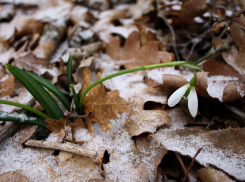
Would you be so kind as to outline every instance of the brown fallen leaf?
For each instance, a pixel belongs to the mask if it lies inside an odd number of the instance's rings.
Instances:
[[[213,168],[209,167],[207,168],[203,168],[197,171],[198,178],[199,177],[202,181],[203,182],[215,182],[219,181],[226,182],[234,182],[234,180],[230,179],[226,174]]]
[[[6,75],[5,77],[0,79],[0,97],[6,96],[9,95],[7,96],[12,96],[12,95],[14,91],[14,76],[12,75]]]
[[[6,172],[6,173],[0,175],[0,181],[5,182],[5,181],[8,182],[6,181],[13,182],[29,182],[28,178],[27,178],[21,174],[22,170],[17,170],[15,171]]]
[[[209,75],[212,76],[221,75],[225,76],[238,77],[236,78],[240,79],[243,77],[240,74],[229,65],[219,61],[211,60],[209,60],[203,63],[203,68],[205,72],[209,72]]]
[[[198,16],[200,16],[206,12],[208,8],[207,4],[205,0],[191,0],[193,1],[188,0],[184,0],[182,3],[182,5],[180,13],[180,17],[181,21],[184,25],[188,25],[192,23],[193,19]]]
[[[171,122],[171,118],[168,115],[166,111],[162,110],[144,110],[145,99],[140,96],[133,96],[135,97],[129,100],[129,101],[132,106],[132,109],[130,110],[129,119],[127,120],[126,127],[129,132],[130,136],[137,136],[143,133],[154,133],[158,127]],[[150,95],[153,97],[161,96],[161,90],[159,93],[159,89],[155,89],[157,93],[158,94],[152,95],[154,94]],[[147,90],[143,90],[142,95],[146,93],[143,92]]]
[[[245,85],[242,80],[238,80],[238,77],[212,76],[209,77],[207,72],[198,72],[197,75],[197,79],[196,90],[198,95],[201,96],[212,99],[217,98],[222,102],[230,102],[238,100],[241,100],[245,95]],[[148,78],[146,84],[152,87],[167,87],[167,88],[175,90],[179,88],[188,83],[188,81],[182,76],[178,75],[164,74],[162,78],[163,78],[163,84],[159,83],[156,83],[155,81]]]
[[[83,129],[86,128],[86,127],[82,119],[81,118],[77,118],[73,123],[68,119],[66,118],[62,118],[58,120],[52,119],[48,119],[45,121],[47,125],[47,129],[48,129],[54,133],[58,134],[60,133],[61,135],[64,131],[64,135],[62,139],[62,140],[64,139],[67,141],[74,143],[83,143],[83,141],[75,141],[74,138],[75,130],[79,129]]]
[[[51,64],[50,63],[48,60],[37,58],[32,52],[28,52],[23,55],[19,57],[18,57],[14,60],[13,65],[17,66],[18,67],[27,71],[30,71],[36,73],[34,74],[42,75],[46,73],[47,73],[53,77],[58,77],[56,76],[60,74],[60,72],[55,65]]]
[[[56,156],[60,174],[59,179],[59,180],[64,181],[68,179],[71,181],[87,181],[90,179],[103,179],[102,175],[101,175],[99,166],[94,162],[91,158],[79,155],[61,151],[58,156]]]
[[[162,145],[169,150],[171,150],[187,156],[193,157],[199,148],[203,148],[196,158],[196,161],[205,166],[212,165],[224,171],[228,174],[234,177],[238,180],[245,180],[245,176],[244,172],[245,168],[243,164],[245,159],[245,145],[243,145],[245,136],[245,131],[243,128],[235,129],[228,129],[213,131],[209,132],[208,130],[192,129],[187,128],[185,129],[179,129],[171,131],[164,131],[164,129],[159,130],[158,133],[152,135],[152,137]]]
[[[157,176],[157,172],[158,166],[161,162],[162,159],[165,154],[169,151],[162,146],[157,143],[152,137],[148,137],[147,135],[141,135],[136,138],[136,147],[138,151],[142,161],[145,163],[148,171],[149,180],[152,181],[156,181]]]
[[[36,125],[30,126],[32,125],[27,125],[22,127],[17,131],[16,135],[18,135],[18,136],[13,142],[17,144],[19,147],[23,147],[23,145],[22,144],[32,136],[35,132],[38,126]]]
[[[162,51],[163,49],[160,42],[156,41],[149,41],[146,45],[142,46],[141,45],[141,37],[139,33],[137,32],[132,32],[126,40],[123,48],[120,54],[119,52],[120,48],[119,44],[120,46],[119,38],[113,38],[111,42],[107,45],[106,53],[113,59],[117,62],[115,63],[122,65],[127,69],[146,65],[155,64],[162,62],[170,62],[174,60],[173,55],[170,53],[166,51]]]
[[[86,95],[83,101],[84,113],[87,114],[92,113],[94,117],[90,117],[86,118],[86,123],[90,134],[93,135],[93,127],[92,122],[97,122],[99,125],[102,131],[106,132],[110,131],[112,127],[111,123],[108,119],[116,119],[118,113],[122,113],[125,112],[127,103],[124,99],[119,96],[119,92],[120,91],[116,90],[109,92],[105,92],[105,88],[102,84],[98,84],[89,91]],[[90,70],[86,68],[83,72],[83,88],[80,94],[91,84],[91,79],[92,75]],[[98,73],[96,77],[96,80],[100,79],[101,77],[100,73]]]

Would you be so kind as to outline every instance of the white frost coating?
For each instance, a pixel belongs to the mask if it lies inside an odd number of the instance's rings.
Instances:
[[[164,74],[169,74],[182,76],[188,80],[186,81],[190,81],[193,77],[195,75],[189,71],[181,70],[181,71],[173,69],[175,68],[173,67],[162,67],[164,68],[159,68],[148,71],[147,72],[147,77],[153,80],[157,83],[163,84],[163,78]]]
[[[237,82],[236,83],[236,87],[238,92],[241,96],[242,98],[245,94],[245,90],[241,88],[243,87],[242,86],[241,83]]]
[[[91,38],[94,34],[94,32],[88,29],[89,30],[85,30],[81,32],[79,32],[79,35],[83,38],[81,39],[87,40]]]
[[[176,11],[180,11],[181,9],[181,5],[174,5],[170,7],[172,8],[171,9]]]
[[[230,83],[230,81],[238,80],[238,78],[237,77],[223,76],[212,76],[207,78],[207,83],[208,85],[207,90],[209,95],[214,98],[218,98],[220,102],[224,101],[222,100],[224,88]]]
[[[35,120],[38,119],[34,117],[30,117],[28,118],[25,114],[21,113],[20,114],[16,113],[10,113],[0,112],[0,117],[2,118],[11,117],[19,119],[21,119],[21,122],[23,122],[27,120]]]
[[[245,180],[245,175],[244,170],[245,172],[244,160],[245,156],[242,154],[236,155],[232,148],[219,149],[207,140],[205,134],[193,135],[183,136],[181,137],[177,135],[170,135],[167,133],[172,131],[166,131],[163,129],[156,134],[154,138],[158,141],[165,147],[169,150],[180,152],[182,155],[186,155],[191,157],[195,157],[194,156],[199,148],[203,148],[196,158],[199,163],[207,167],[211,164],[214,165],[241,180]]]
[[[194,20],[194,22],[199,23],[203,23],[205,21],[200,17],[195,17]]]
[[[53,54],[50,62],[51,63],[59,62],[61,57],[62,57],[62,54],[67,50],[69,46],[68,47],[68,42],[67,40],[63,42],[59,45],[59,46],[55,53],[54,52],[54,56]],[[67,59],[68,61],[69,56]]]
[[[4,65],[8,63],[9,63],[9,61],[13,56],[14,52],[15,53],[14,49],[10,48],[9,50],[3,53],[0,53],[0,64]]]

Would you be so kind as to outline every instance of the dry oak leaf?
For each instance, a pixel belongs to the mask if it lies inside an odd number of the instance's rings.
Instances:
[[[20,173],[23,171],[19,170],[15,170],[17,171],[12,171],[4,173],[0,175],[0,181],[3,182],[8,182],[6,181],[11,182],[29,182],[28,178],[27,178]]]
[[[123,65],[127,69],[135,67],[144,66],[146,65],[157,64],[161,62],[170,62],[174,60],[174,56],[170,53],[166,51],[162,51],[163,49],[160,42],[158,41],[150,41],[145,45],[141,46],[141,37],[140,33],[135,31],[136,32],[132,32],[126,40],[123,48],[121,52],[120,49],[120,42],[119,37],[114,37],[112,38],[110,43],[107,45],[106,52],[110,57],[116,61],[116,63]]]
[[[152,181],[156,181],[157,177],[157,172],[158,166],[161,162],[162,159],[164,155],[168,153],[168,150],[162,146],[157,143],[152,137],[148,137],[147,135],[141,135],[137,137],[136,138],[136,147],[138,151],[142,161],[146,164],[146,167],[148,172],[149,180]]]
[[[93,159],[88,157],[70,153],[68,152],[61,151],[57,157],[57,163],[59,168],[59,172],[60,174],[57,181],[65,181],[69,178],[69,181],[87,181],[91,179],[103,179],[100,173],[100,169],[98,165],[93,161]]]
[[[238,180],[245,180],[245,168],[244,164],[245,158],[245,147],[244,143],[245,135],[245,128],[233,129],[228,129],[213,131],[209,132],[208,130],[192,129],[186,128],[184,129],[180,129],[169,131],[162,129],[157,132],[157,133],[152,135],[152,137],[167,149],[180,153],[182,155],[186,155],[192,157],[194,156],[199,148],[203,148],[196,158],[196,161],[202,165],[207,166],[211,165],[216,167],[224,171],[228,174],[234,177]]]
[[[218,182],[216,181],[225,182],[234,182],[234,180],[230,179],[226,174],[213,168],[209,167],[207,168],[203,168],[197,171],[197,174],[199,178],[200,178],[202,182]]]
[[[92,122],[97,122],[99,125],[102,131],[106,132],[110,131],[112,127],[111,123],[108,119],[116,119],[119,112],[120,114],[124,112],[125,112],[127,103],[124,99],[119,96],[119,92],[120,91],[116,90],[109,92],[105,92],[105,88],[102,84],[98,84],[89,91],[84,98],[83,103],[84,113],[87,114],[92,113],[94,117],[90,117],[86,118],[86,123],[90,134],[93,135],[93,127]],[[91,84],[91,81],[92,75],[90,70],[86,68],[83,72],[83,88],[80,94]],[[102,74],[98,73],[96,77],[96,80],[100,79]]]
[[[130,106],[133,106],[132,107],[129,111],[129,118],[126,123],[126,128],[131,136],[137,136],[143,133],[154,133],[158,127],[171,122],[171,118],[169,117],[167,112],[162,109],[164,108],[158,108],[155,110],[144,110],[144,104],[148,101],[153,101],[149,104],[153,105],[157,103],[161,102],[161,104],[166,104],[168,98],[163,95],[168,95],[164,93],[163,89],[155,88],[148,88],[142,90],[142,93],[139,93],[130,99]]]
[[[6,75],[6,76],[0,79],[0,97],[7,96],[7,95],[12,96],[14,89],[14,76],[12,75]]]

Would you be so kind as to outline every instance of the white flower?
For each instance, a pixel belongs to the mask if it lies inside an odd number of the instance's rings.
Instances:
[[[195,91],[195,86],[191,86],[190,82],[189,84],[188,82],[187,84],[178,89],[172,94],[168,100],[168,105],[171,107],[175,106],[176,104],[180,102],[181,98],[186,94],[188,101],[188,107],[191,114],[194,118],[197,114],[198,106],[198,100],[196,90]]]

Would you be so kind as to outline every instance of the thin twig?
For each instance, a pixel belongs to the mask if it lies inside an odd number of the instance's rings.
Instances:
[[[199,153],[200,153],[203,148],[199,148],[196,153],[191,162],[188,168],[184,178],[183,181],[184,182],[187,180],[188,174],[189,173],[191,169],[194,164],[195,159]]]
[[[164,15],[161,10],[161,6],[159,0],[155,0],[156,4],[157,11],[158,13],[158,17],[162,18],[164,22],[169,29],[172,35],[173,41],[173,47],[175,54],[177,60],[180,60],[176,46],[176,39],[174,30],[167,20],[165,16]]]
[[[234,106],[233,106],[229,104],[223,104],[225,103],[221,104],[228,110],[238,117],[239,118],[243,120],[244,122],[245,120],[245,113]]]
[[[241,12],[236,15],[234,15],[232,16],[218,21],[218,23],[222,23],[221,22],[229,20],[233,18],[237,18],[241,16],[241,15],[245,13],[245,10]]]
[[[83,147],[68,144],[52,142],[44,141],[30,140],[28,140],[24,143],[26,146],[35,147],[49,149],[61,150],[64,151],[81,155],[87,156],[92,158],[96,156],[97,153],[94,151],[82,148]]]
[[[222,51],[230,49],[232,44],[235,42],[231,41],[229,42],[226,44],[225,44],[217,49],[214,49],[213,45],[212,47],[208,52],[208,53],[199,59],[198,60],[196,63],[200,65],[202,61],[203,61],[213,56],[217,53]]]

